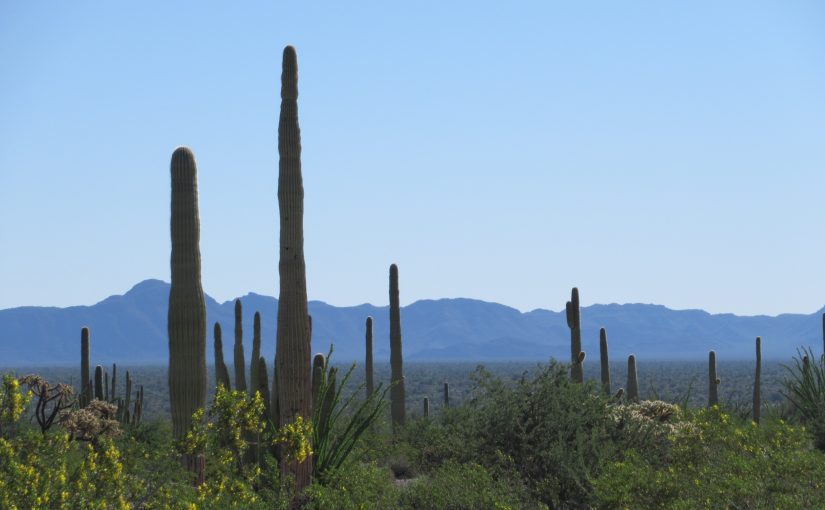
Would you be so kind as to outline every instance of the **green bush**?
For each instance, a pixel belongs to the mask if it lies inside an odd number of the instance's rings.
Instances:
[[[306,509],[326,510],[330,509],[345,510],[382,509],[398,508],[398,498],[399,494],[394,485],[392,475],[388,469],[379,467],[374,463],[353,462],[349,464],[345,468],[334,471],[324,485],[314,483],[305,490],[309,500]]]
[[[401,491],[401,507],[420,510],[464,510],[468,509],[481,510],[496,510],[534,508],[546,508],[531,501],[524,488],[513,482],[503,478],[494,479],[488,471],[478,464],[460,464],[449,461],[428,476],[413,480]]]
[[[670,509],[717,508],[821,508],[825,497],[825,456],[813,449],[804,429],[793,427],[782,421],[764,422],[759,426],[750,421],[735,420],[715,407],[709,410],[701,410],[686,419],[669,437],[669,455],[652,454],[629,450],[621,461],[607,464],[593,484],[599,508]]]

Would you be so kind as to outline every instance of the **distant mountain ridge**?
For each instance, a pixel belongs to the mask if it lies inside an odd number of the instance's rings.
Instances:
[[[641,359],[704,359],[711,348],[723,359],[752,359],[754,337],[762,336],[764,358],[790,359],[798,346],[811,345],[818,354],[822,348],[822,310],[813,314],[785,314],[774,317],[708,313],[701,310],[672,310],[660,305],[636,304],[610,304],[585,307],[581,311],[583,346],[590,362],[598,362],[598,328],[607,328],[611,359],[617,362],[632,353]],[[54,307],[23,307],[0,310],[0,366],[48,365],[79,362],[79,332],[83,325],[91,328],[92,358],[94,363],[148,364],[168,361],[167,315],[169,284],[159,280],[144,280],[122,295],[111,296],[92,306]],[[405,361],[484,361],[569,359],[569,333],[563,313],[540,309],[524,313],[501,304],[461,298],[418,301],[402,308],[402,333]],[[366,304],[350,307],[337,307],[313,300],[308,304],[313,320],[313,352],[326,352],[333,342],[336,361],[362,360],[364,353],[364,325],[367,315],[374,318],[375,359],[389,358],[388,308]],[[260,310],[262,317],[262,353],[268,360],[274,356],[277,298],[250,293],[242,297],[245,353],[251,352],[253,314]],[[212,324],[218,320],[229,334],[224,340],[224,356],[231,360],[233,343],[234,301],[219,303],[206,295],[208,328],[208,361],[212,363]]]

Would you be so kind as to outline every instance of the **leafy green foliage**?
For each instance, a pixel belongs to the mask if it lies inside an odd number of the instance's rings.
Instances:
[[[759,426],[750,421],[735,420],[715,407],[709,410],[701,410],[676,426],[668,439],[667,454],[628,450],[620,461],[608,463],[593,483],[598,506],[602,508],[671,509],[715,508],[813,508],[825,499],[825,457],[810,448],[805,431],[780,421]]]
[[[817,447],[825,453],[825,355],[817,359],[810,348],[798,350],[798,356],[794,358],[792,366],[786,366],[787,376],[783,381],[784,389],[783,394],[801,414],[804,421],[809,428],[814,438]]]
[[[371,395],[362,401],[355,400],[362,392],[363,384],[344,399],[348,381],[355,368],[355,363],[350,367],[339,384],[337,384],[337,368],[330,366],[329,362],[332,352],[331,348],[327,359],[327,369],[322,372],[316,396],[316,403],[313,410],[313,424],[312,447],[314,456],[313,463],[313,477],[321,483],[327,482],[334,471],[340,469],[347,460],[360,438],[375,422],[387,405],[385,398],[387,389],[379,385]]]

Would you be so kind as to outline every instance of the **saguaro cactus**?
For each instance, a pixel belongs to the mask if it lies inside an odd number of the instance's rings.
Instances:
[[[443,385],[444,403],[444,408],[448,408],[450,404],[449,397],[449,384],[446,380]]]
[[[278,136],[279,162],[278,196],[280,219],[280,238],[279,267],[280,285],[276,349],[276,372],[280,419],[282,425],[293,423],[299,416],[306,420],[311,420],[310,339],[308,328],[308,315],[303,230],[304,195],[301,170],[301,149],[297,107],[298,81],[297,56],[293,46],[287,46],[283,51],[281,102]],[[309,456],[302,462],[282,460],[281,467],[283,475],[295,475],[298,493],[311,482],[312,460]]]
[[[755,375],[753,393],[753,420],[756,424],[760,424],[761,410],[761,338],[757,336],[755,341],[756,355]]]
[[[403,370],[402,343],[401,333],[398,274],[398,268],[394,263],[390,267],[390,287],[389,291],[390,305],[390,349],[391,381],[393,385],[391,389],[391,418],[394,426],[405,424],[405,392]]]
[[[373,350],[373,319],[370,315],[366,320],[366,333],[365,337],[366,347],[366,359],[365,363],[366,377],[366,393],[368,398],[374,391]]]
[[[245,360],[243,344],[242,313],[242,307],[240,299],[235,299],[235,331],[234,356],[234,370],[236,390],[247,392],[247,386],[245,372]]]
[[[259,386],[258,371],[260,364],[258,360],[260,357],[261,333],[261,322],[260,313],[256,311],[254,316],[253,329],[253,339],[251,360],[250,369],[250,396],[254,396],[255,391],[260,390]],[[269,407],[269,402],[266,402],[267,410]],[[269,392],[267,387],[266,395],[268,396]]]
[[[719,403],[718,394],[718,385],[722,382],[717,376],[716,355],[715,351],[709,351],[709,366],[708,370],[709,378],[708,405],[709,408]]]
[[[610,397],[611,393],[610,368],[609,365],[608,348],[607,337],[605,328],[600,328],[600,353],[601,375],[602,386],[605,395]]]
[[[574,287],[571,293],[571,300],[566,303],[566,312],[567,324],[571,331],[571,378],[574,382],[583,383],[583,362],[586,354],[581,350],[581,339],[579,294],[578,289]]]
[[[104,400],[103,375],[103,367],[99,365],[95,366],[94,391],[94,398],[98,400]]]
[[[313,407],[319,405],[319,392],[326,369],[326,359],[323,353],[316,353],[313,358],[312,369],[312,385]]]
[[[627,389],[626,393],[628,402],[639,402],[639,394],[636,364],[636,360],[634,355],[630,355],[628,358]]]
[[[81,330],[81,376],[80,380],[81,384],[81,404],[84,408],[87,403],[92,400],[92,389],[90,373],[90,341],[89,328],[84,326]]]
[[[428,397],[424,397],[423,404],[423,415],[425,418],[429,417],[429,401]]]
[[[214,339],[214,353],[216,377],[216,387],[223,385],[227,390],[231,390],[230,378],[223,354],[222,341],[222,330],[219,322],[215,322],[213,331]]]
[[[116,391],[116,385],[117,365],[113,362],[112,371],[111,382],[109,402],[114,402],[117,400]]]
[[[187,147],[179,147],[174,151],[171,162],[171,282],[168,313],[169,357],[169,391],[174,438],[182,438],[190,426],[192,414],[198,409],[205,407],[207,392],[206,339],[206,314],[204,296],[201,283],[201,262],[199,244],[200,236],[196,166],[193,153]]]

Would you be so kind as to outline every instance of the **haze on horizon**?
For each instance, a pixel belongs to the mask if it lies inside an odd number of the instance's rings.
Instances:
[[[402,306],[423,298],[469,297],[520,308],[561,310],[572,286],[581,288],[582,304],[639,302],[746,315],[813,312],[825,305],[822,225],[825,182],[825,4],[814,1],[788,3],[703,1],[686,4],[589,2],[566,5],[453,2],[263,5],[147,1],[131,6],[86,2],[0,3],[0,234],[0,307],[92,304],[148,278],[169,279],[169,160],[176,145],[191,146],[198,161],[204,290],[220,302],[250,292],[277,294],[277,130],[280,50],[289,43],[298,49],[309,298],[336,305],[387,304],[388,265],[399,264]]]

